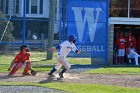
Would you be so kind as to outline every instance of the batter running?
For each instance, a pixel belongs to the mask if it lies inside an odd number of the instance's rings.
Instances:
[[[75,46],[76,37],[74,35],[70,35],[68,38],[68,41],[65,41],[59,45],[55,47],[50,48],[47,50],[58,50],[58,52],[57,57],[58,61],[56,65],[48,74],[50,76],[55,76],[53,74],[55,71],[59,69],[63,66],[64,67],[60,73],[59,74],[60,78],[63,78],[63,74],[68,70],[72,67],[71,66],[67,61],[65,58],[66,58],[70,51],[74,51],[75,53],[80,54],[80,50],[76,48],[78,47]]]

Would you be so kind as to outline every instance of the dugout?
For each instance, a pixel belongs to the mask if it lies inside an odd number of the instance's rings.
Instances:
[[[125,37],[126,37],[129,31],[133,32],[131,33],[136,37],[137,43],[137,47],[140,43],[138,43],[138,39],[140,36],[140,19],[138,18],[113,18],[113,17],[109,19],[109,25],[108,40],[108,54],[109,64],[114,64],[114,57],[113,53],[115,52],[114,50],[116,46],[116,40],[118,36],[120,31],[123,32]],[[138,47],[137,48],[138,50]]]
[[[114,63],[115,59],[114,61],[115,58],[116,60],[117,55],[115,55],[116,53],[117,54],[116,40],[118,37],[120,32],[123,32],[125,38],[126,37],[127,37],[130,30],[132,33],[132,35],[136,37],[137,45],[137,52],[139,53],[138,49],[139,50],[140,43],[139,45],[140,30],[140,26],[138,25],[114,25],[114,36],[113,49],[114,52],[112,53],[114,53],[113,59],[113,64],[115,64],[115,61]],[[128,61],[126,55],[125,58],[125,62],[127,62]]]

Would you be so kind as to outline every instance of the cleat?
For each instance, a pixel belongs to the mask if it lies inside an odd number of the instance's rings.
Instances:
[[[22,73],[22,76],[31,76],[31,74],[29,73]]]
[[[54,75],[50,73],[48,73],[48,76],[53,77],[54,77]]]
[[[16,75],[12,74],[8,74],[9,77],[14,77]]]
[[[62,73],[60,73],[59,76],[60,78],[64,78]]]

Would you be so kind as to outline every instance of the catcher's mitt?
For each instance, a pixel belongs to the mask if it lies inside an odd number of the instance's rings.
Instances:
[[[31,67],[30,69],[31,71],[31,75],[36,76],[37,74],[36,70],[35,72]]]

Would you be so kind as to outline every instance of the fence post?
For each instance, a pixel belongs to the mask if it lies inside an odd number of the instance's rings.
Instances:
[[[22,42],[24,45],[25,41],[26,35],[25,37],[26,31],[26,0],[22,1],[24,2],[23,5],[23,12],[22,25]]]

